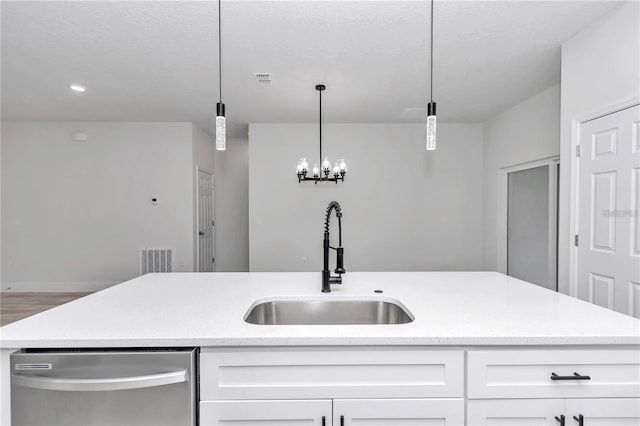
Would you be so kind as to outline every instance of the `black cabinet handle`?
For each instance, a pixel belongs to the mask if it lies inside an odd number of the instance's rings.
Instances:
[[[344,426],[344,417],[342,414],[340,417],[340,426]]]
[[[577,416],[573,416],[573,419],[578,422],[578,426],[584,426],[584,416],[581,414],[580,414],[576,417]]]
[[[555,373],[552,372],[551,376],[551,380],[591,380],[591,376],[583,376],[576,372],[574,372],[572,376],[560,376]]]
[[[563,415],[559,416],[561,417],[555,416],[555,418],[560,424],[560,426],[565,426],[565,416]]]
[[[326,417],[324,416],[322,416],[322,426],[326,426]]]

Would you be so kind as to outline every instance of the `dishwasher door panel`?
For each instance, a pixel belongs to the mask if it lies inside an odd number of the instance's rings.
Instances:
[[[196,387],[195,350],[178,351],[111,352],[19,353],[11,357],[12,387],[12,425],[17,426],[55,426],[59,425],[106,426],[194,426],[196,422]]]

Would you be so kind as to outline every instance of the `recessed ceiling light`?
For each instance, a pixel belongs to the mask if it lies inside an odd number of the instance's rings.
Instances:
[[[76,84],[70,84],[69,87],[72,90],[78,92],[85,92],[86,90],[87,89],[83,86]]]

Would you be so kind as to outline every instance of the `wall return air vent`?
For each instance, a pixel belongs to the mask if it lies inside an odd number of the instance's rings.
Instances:
[[[140,275],[156,272],[173,272],[173,249],[140,249]]]
[[[262,86],[271,86],[272,84],[272,74],[270,73],[254,73],[254,76],[256,80],[257,85]]]

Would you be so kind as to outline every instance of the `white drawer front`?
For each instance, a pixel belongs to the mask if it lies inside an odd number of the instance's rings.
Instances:
[[[332,412],[332,400],[271,400],[249,401],[206,401],[200,403],[200,426],[314,426],[326,426],[331,424]]]
[[[339,426],[343,424],[347,426],[464,426],[465,399],[459,398],[454,399],[337,399],[333,401],[333,426]]]
[[[464,389],[464,354],[462,350],[427,350],[416,348],[368,348],[343,349],[329,348],[274,348],[267,350],[260,348],[227,349],[223,348],[201,349],[200,382],[202,400],[243,399],[316,398],[437,397],[462,397]]]
[[[640,397],[640,351],[631,349],[609,350],[561,350],[499,350],[481,351],[469,350],[468,355],[468,398],[553,398],[582,397]],[[568,380],[551,380],[553,372],[558,376],[571,378]],[[584,376],[589,376],[590,380],[580,380],[574,373]]]

